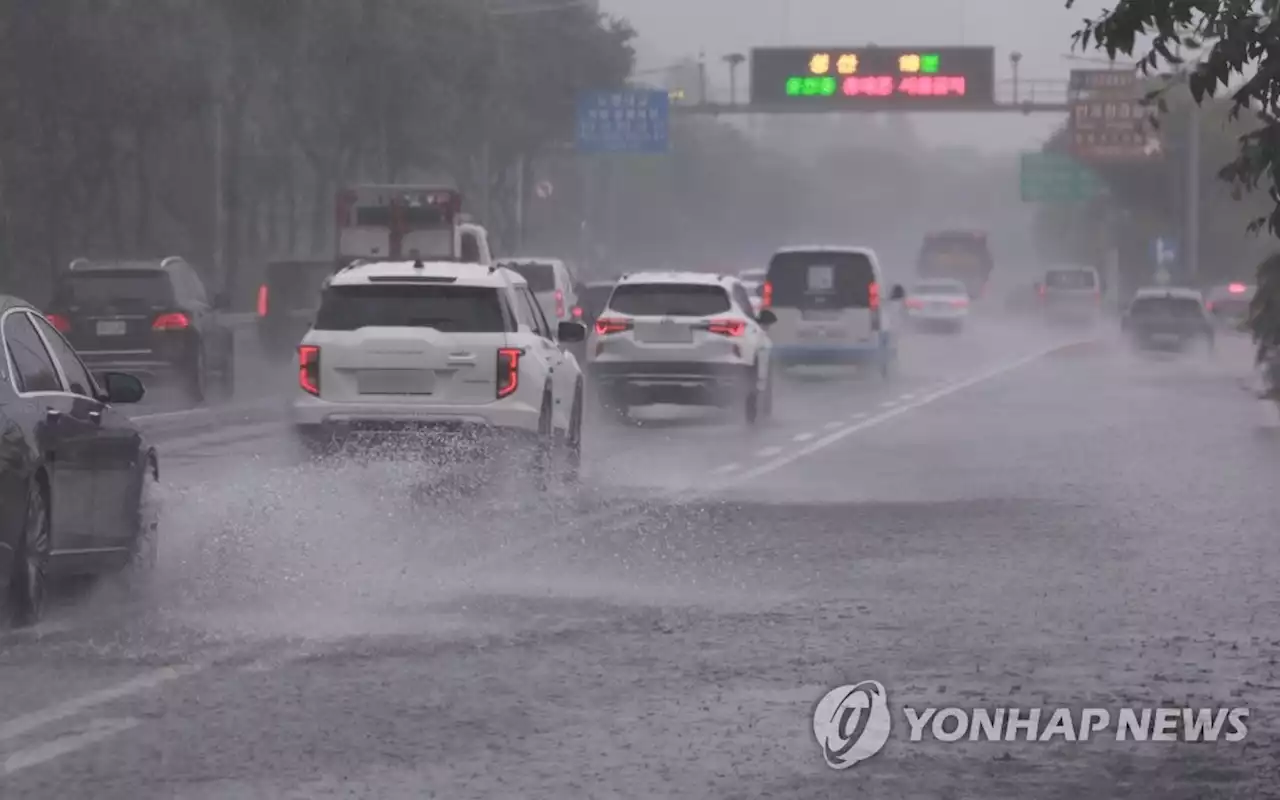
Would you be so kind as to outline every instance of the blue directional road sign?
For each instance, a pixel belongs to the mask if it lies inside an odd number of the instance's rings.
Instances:
[[[1178,254],[1178,249],[1176,240],[1168,237],[1156,237],[1152,242],[1152,251],[1153,259],[1158,266],[1165,266],[1173,263],[1177,260]]]
[[[579,153],[664,153],[668,151],[669,94],[665,91],[637,90],[621,90],[608,92],[584,92],[578,97],[576,128],[576,148]]]

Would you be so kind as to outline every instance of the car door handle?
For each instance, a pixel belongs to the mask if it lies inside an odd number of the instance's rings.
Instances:
[[[100,425],[102,420],[102,412],[99,410],[93,410],[88,412],[88,416],[90,420],[96,424]]]
[[[448,356],[447,360],[449,364],[475,364],[477,359],[474,354],[467,353],[463,354],[455,354]]]
[[[46,411],[46,418],[49,423],[57,423],[62,417],[61,411],[53,408],[48,408]]]

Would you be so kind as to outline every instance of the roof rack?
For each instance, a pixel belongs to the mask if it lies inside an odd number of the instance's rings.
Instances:
[[[171,256],[163,259],[160,264],[161,269],[166,269],[175,264],[182,264],[186,263],[184,258],[177,256]]]

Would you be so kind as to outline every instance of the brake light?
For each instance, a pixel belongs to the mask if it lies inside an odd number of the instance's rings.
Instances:
[[[555,292],[555,313],[557,319],[562,319],[565,314],[564,292],[558,288]]]
[[[152,329],[158,331],[185,330],[191,327],[190,318],[184,313],[179,312],[175,313],[167,313],[157,316],[153,322]]]
[[[1040,298],[1046,298],[1046,287],[1043,285],[1039,285],[1037,288],[1038,294]]]
[[[267,284],[262,284],[259,288],[257,298],[257,315],[260,317],[266,317],[268,313],[269,303],[268,305],[269,291]]]
[[[299,365],[299,373],[298,378],[300,388],[316,397],[320,395],[319,378],[320,347],[311,345],[302,345],[298,347]]]
[[[868,288],[868,306],[871,311],[880,309],[880,288],[878,282],[871,282]]]
[[[497,391],[496,396],[501,399],[509,396],[517,391],[519,382],[519,362],[523,350],[516,348],[500,348],[498,352],[497,371]]]
[[[1233,283],[1228,285],[1228,292],[1232,294],[1242,294],[1247,292],[1247,285],[1240,283]]]
[[[771,281],[766,281],[762,284],[761,295],[761,309],[767,309],[772,307],[773,299],[773,287]]]
[[[969,304],[969,300],[966,298],[956,298],[951,301],[951,304],[955,307],[967,307]]]
[[[632,327],[629,321],[613,318],[599,318],[595,324],[595,330],[598,335],[607,335],[624,332],[628,330]]]
[[[1206,310],[1211,312],[1214,310],[1215,302],[1213,301],[1206,301]]]
[[[908,298],[904,301],[907,308],[920,309],[924,307],[924,303],[920,299],[914,298]]]
[[[706,324],[705,329],[710,333],[724,336],[735,337],[744,336],[746,329],[746,323],[739,320],[714,320]]]
[[[572,310],[572,316],[576,319],[581,319],[584,313],[581,306],[574,306]]]
[[[70,321],[64,316],[56,314],[50,314],[45,317],[55,329],[64,334],[69,333],[71,329]]]

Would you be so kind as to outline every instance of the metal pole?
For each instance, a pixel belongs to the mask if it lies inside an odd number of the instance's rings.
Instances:
[[[227,278],[225,261],[226,241],[225,178],[225,136],[221,96],[214,99],[214,205],[215,227],[214,260],[215,271],[224,284]]]
[[[1186,205],[1187,221],[1186,262],[1190,280],[1193,284],[1199,279],[1200,265],[1200,228],[1201,224],[1200,203],[1200,163],[1201,139],[1199,107],[1194,101],[1190,103],[1188,118],[1187,177],[1186,182],[1187,192]]]
[[[522,154],[517,158],[516,171],[515,225],[515,245],[517,252],[522,252],[524,245],[525,223],[525,185],[526,157]]]

